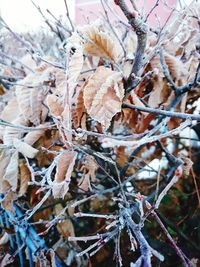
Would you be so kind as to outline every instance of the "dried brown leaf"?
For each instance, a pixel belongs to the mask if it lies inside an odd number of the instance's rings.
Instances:
[[[48,106],[51,113],[54,117],[60,117],[64,109],[63,106],[63,102],[61,98],[53,94],[52,95],[48,95],[47,98],[47,106]]]
[[[101,123],[106,130],[109,126],[112,118],[116,113],[121,111],[121,107],[122,101],[124,95],[124,91],[121,74],[111,70],[102,66],[98,67],[94,74],[89,78],[88,82],[84,88],[84,103],[88,113],[91,117]]]
[[[81,125],[82,118],[84,113],[86,112],[84,104],[83,94],[83,90],[80,90],[79,94],[77,98],[76,105],[72,115],[73,119],[73,122],[74,128],[79,128]]]
[[[67,83],[64,91],[64,95],[63,100],[64,110],[62,114],[63,123],[68,131],[65,132],[68,141],[71,142],[72,138],[71,130],[72,128],[72,111],[73,97],[75,88],[77,85],[79,76],[83,66],[83,47],[80,45],[76,43],[69,43],[67,47],[67,58],[68,56],[67,60],[68,64],[66,73],[67,77]]]
[[[126,79],[130,76],[132,69],[133,64],[133,60],[126,60],[123,65],[122,68],[124,78]]]
[[[5,107],[1,114],[0,113],[0,118],[6,121],[10,122],[14,120],[15,120],[19,113],[18,103],[16,97],[12,97]]]
[[[29,121],[35,125],[39,125],[40,123],[44,121],[45,117],[42,117],[46,115],[43,109],[44,109],[43,102],[45,98],[48,91],[48,78],[50,81],[50,77],[46,74],[43,75],[35,73],[34,74],[30,73],[26,78],[21,81],[20,85],[16,86],[16,95],[19,107],[19,109],[21,113],[27,121]]]
[[[14,213],[13,201],[15,201],[17,197],[16,193],[12,191],[9,191],[5,196],[5,197],[2,202],[2,204],[1,202],[2,206],[5,210],[9,210],[10,212]]]
[[[133,90],[131,93],[132,100],[135,105],[139,107],[145,107],[145,105],[144,104],[136,94]],[[145,116],[149,114],[146,112],[141,111],[141,113]]]
[[[137,110],[132,110],[124,108],[122,111],[119,122],[117,122],[119,126],[119,127],[123,125],[126,127],[130,128],[131,129],[135,129],[136,125],[137,127],[138,118],[138,114],[139,114]]]
[[[83,50],[82,46],[73,40],[69,38],[67,46],[67,62],[66,73],[60,73],[62,72],[56,74],[56,88],[55,92],[47,97],[47,106],[49,107],[50,111],[53,116],[62,118],[63,123],[67,130],[68,130],[65,134],[68,140],[71,141],[71,112],[73,100],[74,90],[78,82],[78,78],[82,69],[83,65]]]
[[[104,58],[117,62],[119,59],[122,50],[120,46],[118,41],[112,33],[107,31],[105,28],[100,27],[94,23],[95,24],[85,26],[80,29],[81,33],[82,33],[85,40],[84,47],[84,52],[87,54]]]
[[[76,88],[78,78],[82,69],[83,65],[83,48],[82,46],[78,44],[73,42],[74,43],[69,42],[67,48],[67,60],[68,64],[66,73],[67,79],[67,88],[64,89],[69,91],[69,98],[72,98],[74,91],[75,86]]]
[[[24,196],[22,195],[26,194],[28,188],[28,184],[30,180],[31,176],[30,172],[26,164],[25,160],[22,160],[19,165],[19,180],[20,182],[18,195],[20,196]]]
[[[91,181],[94,182],[96,181],[96,172],[98,168],[98,166],[96,162],[93,157],[92,157],[88,155],[86,157],[85,165],[83,165],[81,169],[83,172],[83,176],[80,180],[78,184],[79,188],[83,190],[84,191],[88,191],[90,189],[92,192]]]
[[[128,159],[128,156],[125,151],[125,147],[123,146],[119,146],[121,147],[117,147],[116,150],[116,155],[117,161],[116,159],[117,164],[121,167],[124,166]]]
[[[136,133],[142,133],[147,129],[148,129],[149,126],[152,120],[153,121],[155,119],[156,115],[152,113],[149,113],[149,114],[145,116],[143,114],[140,120],[137,125],[136,131],[138,132]]]
[[[132,59],[133,61],[133,56],[136,50],[137,46],[137,36],[135,32],[131,30],[130,29],[127,33],[127,34],[124,40],[124,44],[126,51],[126,56],[128,59]]]
[[[168,53],[164,53],[164,58],[170,74],[171,75],[173,79],[177,81],[184,78],[185,77],[187,73],[184,65],[182,61],[178,58]],[[150,65],[152,69],[157,69],[158,71],[158,77],[164,77],[163,70],[160,62],[160,58],[159,56],[155,56],[150,62]]]
[[[96,162],[92,156],[87,155],[86,158],[86,162],[88,170],[88,172],[90,176],[91,181],[94,182],[96,181],[96,172],[98,168],[98,166]]]
[[[90,175],[89,173],[85,173],[81,179],[78,184],[78,186],[81,190],[85,191],[85,192],[89,190],[89,189],[92,190],[90,182]]]
[[[9,241],[9,234],[6,232],[5,231],[3,235],[0,239],[0,246],[7,244]]]
[[[193,55],[192,55],[190,59],[189,58],[188,62],[185,63],[185,68],[187,69],[188,75],[187,80],[189,81],[193,81],[195,77],[197,68],[199,63],[199,61],[198,57],[197,57]]]
[[[25,137],[24,138],[24,142],[30,145],[33,145],[40,137],[44,135],[46,130],[44,129],[38,129],[38,130],[27,133]],[[45,124],[41,125],[41,126],[45,126],[43,125]]]
[[[64,197],[67,192],[69,188],[69,184],[71,179],[71,176],[74,166],[77,155],[77,152],[73,151],[67,151],[69,152],[64,152],[60,155],[58,156],[58,160],[56,173],[55,178],[53,185],[53,196],[56,198],[64,198]]]
[[[3,177],[6,171],[6,169],[9,163],[11,156],[11,150],[7,149],[0,149],[0,193],[4,193],[8,191],[10,188],[10,184],[6,181],[3,179]]]
[[[57,229],[60,234],[65,238],[69,237],[70,236],[75,236],[74,226],[73,225],[70,219],[67,219],[63,220],[57,224]],[[56,215],[58,215],[62,212],[63,208],[61,204],[59,204],[55,206],[55,211]]]
[[[6,106],[5,106],[1,112],[0,117],[0,119],[5,120],[3,121],[11,122],[17,118],[19,114],[18,102],[17,101],[16,97],[12,97],[10,101],[9,100]],[[0,138],[3,139],[3,135],[5,130],[5,126],[0,125]]]
[[[186,71],[184,67],[184,65],[180,59],[178,59],[178,58],[166,53],[164,56],[165,58],[166,63],[168,67],[170,73],[173,78],[177,80],[182,79],[184,78],[182,77],[186,75]]]
[[[183,174],[187,176],[190,174],[190,171],[194,163],[193,162],[189,157],[184,156],[184,154],[180,154],[180,156],[183,161],[184,162],[182,166],[183,170]]]
[[[164,99],[164,95],[165,91],[164,84],[162,79],[158,79],[158,80],[154,82],[154,85],[153,90],[150,95],[148,101],[148,105],[153,108],[154,108],[158,107],[162,102],[163,104]]]
[[[12,191],[16,191],[18,182],[18,162],[19,158],[18,153],[17,151],[13,151],[11,155],[10,154],[10,159],[8,164],[6,168],[5,175],[4,173],[3,180],[4,180],[8,182],[12,190]]]
[[[11,122],[13,125],[13,127],[9,126],[6,126],[4,132],[3,136],[3,140],[4,144],[9,145],[13,145],[13,139],[16,138],[20,138],[22,137],[24,133],[23,133],[22,129],[16,128],[19,126],[27,126],[27,122],[25,120],[21,115]]]
[[[38,152],[39,151],[28,144],[16,138],[13,139],[13,144],[14,146],[17,150],[19,152],[25,156],[26,157],[30,158],[34,158]]]
[[[6,90],[2,84],[0,84],[0,95],[1,95],[5,94]]]

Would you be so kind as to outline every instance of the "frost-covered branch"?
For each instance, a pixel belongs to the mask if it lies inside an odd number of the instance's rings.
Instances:
[[[136,10],[130,11],[126,4],[124,0],[115,0],[115,4],[119,6],[128,20],[131,26],[132,26],[136,33],[137,37],[137,49],[136,49],[134,62],[132,68],[131,74],[128,81],[128,87],[126,91],[128,93],[130,92],[130,88],[132,88],[133,87],[135,82],[132,76],[132,74],[137,77],[143,65],[144,55],[147,39],[148,28],[146,24],[140,16]]]

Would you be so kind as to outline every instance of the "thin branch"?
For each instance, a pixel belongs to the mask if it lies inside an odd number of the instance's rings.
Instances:
[[[101,239],[105,238],[108,234],[108,233],[101,234],[97,233],[97,234],[92,236],[78,237],[74,237],[72,236],[68,237],[68,241],[82,241],[87,242],[93,240]]]
[[[127,209],[123,209],[122,212],[124,219],[126,223],[133,233],[137,240],[140,246],[140,251],[143,258],[143,263],[145,267],[151,267],[151,252],[150,247],[144,236],[141,231],[140,227],[135,223],[131,217],[131,216]]]
[[[35,50],[31,44],[26,40],[12,30],[5,21],[2,17],[0,17],[0,21],[4,22],[3,23],[3,25],[15,38],[17,40],[26,48],[28,53],[32,56],[35,61],[37,61],[37,54],[39,54],[39,52]]]
[[[200,68],[200,61],[198,64],[197,69],[195,75],[194,81],[189,83],[182,86],[177,86],[173,80],[169,72],[169,70],[167,64],[166,64],[164,56],[163,51],[164,50],[160,49],[160,60],[163,72],[163,73],[169,84],[172,90],[174,91],[175,95],[180,95],[185,93],[198,86],[199,88],[200,84],[200,78],[199,74]]]
[[[75,30],[74,26],[70,17],[69,12],[69,11],[68,7],[67,2],[68,1],[64,0],[64,2],[66,10],[66,14],[72,29],[72,32],[76,31]]]
[[[97,249],[93,251],[93,254],[97,252],[101,247],[102,249],[102,246],[108,242],[118,234],[118,229],[116,229],[114,230],[108,234],[105,238],[99,240],[90,246],[86,249],[76,255],[78,257],[82,256],[86,254],[96,247],[97,247]]]
[[[136,4],[135,0],[130,0],[131,3],[135,11],[136,10],[138,13],[138,8]]]
[[[177,183],[177,182],[179,179],[179,177],[175,175],[163,190],[158,197],[155,204],[155,208],[158,209],[162,200],[164,197],[175,183]]]
[[[79,212],[77,213],[75,213],[74,216],[77,217],[84,217],[99,218],[111,219],[115,219],[118,217],[114,215],[95,214],[91,213],[92,214],[87,213]]]
[[[160,49],[160,60],[163,72],[163,73],[165,76],[167,80],[170,85],[171,89],[175,92],[176,95],[178,91],[178,88],[174,81],[173,80],[169,72],[169,70],[164,57],[163,51],[164,50]]]
[[[62,24],[54,15],[50,10],[46,9],[47,13],[49,13],[49,15],[51,15],[55,21],[58,27],[59,26],[60,27],[68,33],[71,33],[71,31],[63,26]]]
[[[125,59],[126,57],[126,51],[123,43],[116,32],[113,26],[112,25],[112,24],[109,18],[108,13],[104,5],[104,1],[106,0],[101,0],[101,4],[104,10],[105,16],[106,14],[106,19],[110,27],[110,28],[117,39],[123,51],[124,57]]]
[[[15,58],[12,56],[10,56],[0,51],[0,55],[1,57],[5,57],[9,59],[13,62],[20,64],[22,67],[27,69],[31,72],[34,73],[34,71],[29,67],[23,63],[19,60]]]
[[[88,197],[84,198],[83,199],[74,201],[75,202],[71,204],[70,207],[74,208],[78,206],[83,204],[84,203],[97,197],[98,194],[95,194]]]
[[[163,222],[164,220],[164,223],[175,231],[176,231],[176,232],[181,238],[185,240],[185,242],[186,242],[190,243],[192,247],[196,250],[200,252],[200,247],[191,240],[191,238],[190,238],[183,233],[176,224],[175,224],[168,219],[164,217],[161,213],[157,211],[158,216],[162,219]]]
[[[151,9],[147,15],[145,19],[145,23],[147,21],[149,17],[156,7],[158,7],[160,0],[157,0],[155,4],[153,5]]]
[[[0,60],[0,63],[1,65],[9,67],[9,69],[13,69],[11,70],[22,72],[24,74],[25,74],[23,70],[22,69],[15,66],[11,65],[10,64]]]
[[[116,9],[111,8],[110,3],[109,5],[108,0],[104,0],[107,7],[111,13],[119,22],[120,23],[124,26],[129,29],[131,28],[126,22],[122,21],[122,19],[121,18],[115,10]]]
[[[40,7],[35,4],[33,0],[31,0],[32,3],[41,15],[45,22],[52,32],[53,32],[60,38],[61,42],[63,41],[63,37],[61,37],[60,33],[57,31],[55,29],[51,24],[49,21],[45,16],[42,11]]]
[[[147,134],[145,133],[137,134],[123,135],[119,134],[121,135],[110,135],[102,133],[95,132],[89,131],[79,128],[76,130],[78,133],[78,134],[75,133],[77,137],[79,137],[78,135],[79,133],[89,135],[87,136],[93,136],[103,138],[107,138],[119,140],[124,140],[136,138],[141,138],[145,136]]]
[[[164,233],[174,248],[177,254],[181,260],[183,265],[183,266],[187,267],[192,266],[186,262],[185,256],[178,246],[177,245],[171,236],[162,222],[158,216],[155,211],[152,211],[152,214],[153,216],[156,220],[162,229]]]
[[[104,146],[111,147],[123,146],[128,147],[132,147],[137,148],[146,144],[149,143],[155,142],[162,139],[163,138],[169,137],[170,135],[174,135],[179,134],[182,130],[191,125],[191,122],[186,120],[185,122],[184,122],[178,127],[169,131],[167,131],[158,135],[152,135],[149,137],[148,135],[144,137],[139,140],[129,141],[125,141],[111,140],[106,138],[102,140],[104,144]]]
[[[128,80],[128,88],[134,87],[135,82],[132,76],[133,73],[135,75],[133,76],[138,76],[139,72],[141,69],[143,65],[144,59],[144,54],[146,46],[147,40],[147,36],[148,28],[146,24],[143,20],[139,15],[137,11],[135,10],[131,13],[124,1],[125,0],[115,0],[115,4],[119,6],[128,20],[131,26],[132,26],[136,33],[137,37],[137,45],[134,62],[132,68],[131,74]],[[131,91],[127,91],[128,94]]]
[[[136,109],[142,111],[150,113],[153,113],[158,115],[162,115],[168,117],[174,118],[185,119],[200,121],[200,115],[190,114],[183,113],[179,112],[175,112],[163,110],[156,109],[154,108],[145,107],[141,107],[131,104],[125,103],[121,106],[124,108]]]
[[[15,77],[4,75],[0,75],[0,79],[2,80],[6,80],[10,81],[11,84],[14,84],[12,83],[18,80],[25,78],[23,77]]]
[[[26,217],[23,219],[26,219],[28,221],[35,213],[44,203],[48,198],[51,194],[51,190],[50,190],[48,191],[47,191],[41,200],[37,205],[35,205],[33,209],[27,211],[26,213]]]
[[[41,129],[50,129],[54,127],[56,125],[54,124],[50,124],[52,125],[47,124],[46,126],[28,127],[20,125],[16,125],[14,124],[1,119],[0,120],[0,125],[1,125],[14,128],[19,130],[23,132],[37,131]]]
[[[63,70],[66,68],[58,63],[49,61],[44,58],[42,58],[42,57],[38,55],[38,58],[42,61],[56,68],[63,69]]]

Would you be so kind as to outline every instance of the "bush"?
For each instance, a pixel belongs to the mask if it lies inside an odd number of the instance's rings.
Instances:
[[[56,19],[53,24],[47,21],[52,33],[43,32],[21,35],[14,33],[2,18],[3,31],[0,57],[1,70],[0,81],[0,179],[2,236],[0,240],[2,250],[1,267],[11,262],[39,266],[46,264],[71,266],[197,266],[199,254],[199,216],[198,211],[200,200],[198,185],[199,177],[199,110],[200,82],[199,5],[195,2],[188,7],[174,13],[170,19],[163,27],[154,29],[148,27],[148,22],[135,10],[131,12],[123,0],[114,1],[126,16],[127,22],[111,22],[106,12],[103,18],[81,27],[70,26]]]

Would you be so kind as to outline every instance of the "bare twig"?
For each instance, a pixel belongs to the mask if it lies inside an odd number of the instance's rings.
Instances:
[[[178,88],[172,78],[169,72],[169,70],[167,64],[166,64],[164,56],[163,51],[164,50],[160,49],[160,60],[163,71],[164,74],[166,78],[170,85],[170,86],[175,93],[176,95],[178,92]]]
[[[41,129],[50,129],[54,127],[55,125],[56,124],[48,125],[48,124],[45,126],[29,127],[24,126],[20,125],[16,125],[14,124],[1,119],[0,120],[0,125],[11,127],[19,130],[20,131],[24,132],[37,131]]]
[[[47,13],[49,13],[53,18],[56,22],[57,26],[61,27],[62,29],[68,33],[71,33],[71,31],[65,27],[64,26],[60,21],[60,20],[57,19],[51,11],[47,9],[47,11],[46,9]]]
[[[135,0],[130,0],[131,3],[135,11],[136,10],[138,13],[138,8],[136,3]]]
[[[125,48],[123,43],[116,32],[113,26],[112,25],[112,24],[109,18],[108,13],[105,6],[104,5],[104,1],[106,0],[101,0],[101,4],[104,10],[105,16],[106,14],[106,19],[110,27],[110,28],[112,31],[114,35],[117,39],[118,40],[121,47],[123,51],[124,57],[125,59],[126,57],[126,53]]]
[[[200,61],[197,67],[197,69],[195,75],[194,81],[186,84],[182,86],[177,86],[173,80],[169,72],[167,64],[166,64],[164,56],[163,51],[164,50],[160,49],[160,61],[162,66],[163,72],[172,90],[174,91],[175,95],[180,95],[185,93],[189,91],[193,88],[198,86],[199,88],[200,84],[200,78],[199,74],[200,68]]]
[[[23,77],[10,76],[4,75],[0,75],[0,79],[2,80],[6,80],[10,81],[11,84],[14,84],[12,83],[18,80],[25,78]]]
[[[158,115],[162,115],[167,117],[183,119],[188,119],[193,120],[200,121],[200,115],[189,114],[177,112],[168,111],[166,110],[162,110],[146,107],[141,107],[134,105],[126,103],[125,102],[122,106],[125,108],[135,109],[146,112],[153,113]]]
[[[157,0],[155,4],[153,5],[151,9],[147,15],[145,19],[145,23],[147,21],[149,17],[156,7],[158,7],[160,0]]]
[[[69,13],[68,4],[67,6],[67,2],[68,1],[64,0],[64,2],[66,10],[66,14],[68,19],[71,26],[72,31],[73,33],[75,29],[70,16]]]
[[[79,212],[77,213],[75,213],[74,216],[77,217],[84,217],[99,218],[111,219],[115,219],[118,217],[114,215],[95,214],[91,213],[92,214],[87,213]]]
[[[40,7],[35,4],[33,0],[31,0],[32,3],[41,15],[45,22],[52,32],[53,32],[60,38],[61,42],[63,41],[63,37],[61,36],[59,31],[57,31],[54,27],[54,25],[51,25],[51,24],[47,18],[45,16],[42,11]]]
[[[82,241],[87,242],[93,240],[101,239],[105,238],[108,234],[108,233],[101,234],[97,233],[97,234],[92,236],[78,237],[71,237],[73,236],[68,237],[68,241]]]
[[[158,216],[155,211],[152,211],[152,214],[153,216],[156,220],[162,229],[164,233],[167,237],[170,242],[174,248],[177,254],[181,260],[183,265],[183,266],[188,267],[193,265],[188,264],[185,258],[185,256],[178,246],[177,245],[171,236],[162,222]]]
[[[48,198],[50,196],[51,192],[51,190],[47,191],[39,203],[35,206],[34,207],[32,210],[28,210],[26,213],[26,220],[28,221],[35,213],[43,204]]]
[[[31,72],[34,73],[34,71],[29,67],[23,63],[19,60],[15,58],[12,56],[12,57],[0,51],[0,55],[1,57],[5,57],[9,59],[13,62],[20,64],[22,67],[27,69]]]
[[[2,17],[0,17],[0,21],[4,22],[3,23],[3,25],[15,38],[17,40],[26,48],[28,53],[32,56],[35,61],[37,61],[37,56],[39,53],[39,51],[36,51],[30,43],[18,34],[13,31],[8,25]],[[42,52],[41,50],[40,53]]]
[[[191,121],[185,121],[178,127],[169,131],[162,133],[158,135],[154,135],[148,136],[148,134],[144,137],[139,140],[129,141],[125,141],[111,140],[106,138],[102,141],[106,144],[103,146],[112,147],[123,146],[128,147],[128,146],[136,148],[144,145],[145,144],[154,142],[170,136],[173,135],[179,134],[182,130],[191,125]]]
[[[121,9],[131,25],[135,31],[137,36],[137,48],[136,50],[135,57],[132,69],[131,74],[128,80],[128,88],[134,87],[135,82],[132,76],[133,73],[135,75],[133,76],[138,76],[139,72],[141,69],[143,65],[144,57],[144,52],[146,47],[147,37],[148,28],[147,26],[139,15],[135,9],[132,13],[129,9],[124,1],[125,0],[115,0],[116,5],[118,5]],[[126,92],[129,93],[129,91]]]
[[[177,225],[168,219],[162,214],[157,210],[156,213],[161,219],[165,224],[166,225],[173,229],[182,239],[191,244],[193,248],[200,252],[200,247],[193,242],[188,236],[181,231]],[[189,214],[188,215],[189,217]]]

